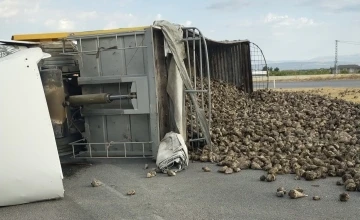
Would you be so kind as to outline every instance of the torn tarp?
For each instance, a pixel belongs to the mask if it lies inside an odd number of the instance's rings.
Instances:
[[[170,98],[169,113],[172,117],[171,118],[172,125],[171,129],[175,132],[180,133],[186,141],[186,121],[184,91],[183,81],[181,78],[173,56],[171,58],[168,69],[167,92]]]
[[[158,151],[156,163],[159,169],[164,173],[168,170],[172,170],[176,172],[180,171],[184,169],[188,166],[189,160],[188,155],[188,151],[184,140],[180,134],[173,132],[168,132],[165,136],[160,143]]]

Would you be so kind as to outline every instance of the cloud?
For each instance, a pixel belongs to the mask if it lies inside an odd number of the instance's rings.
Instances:
[[[0,1],[0,18],[9,18],[15,16],[19,13],[19,2],[15,0],[2,0],[4,1]]]
[[[342,11],[346,12],[347,11],[354,11],[359,12],[360,10],[360,1],[358,0],[343,0],[339,1],[329,0],[323,1],[325,0],[320,0],[320,6],[325,9],[329,9],[328,10],[341,12]]]
[[[238,27],[249,27],[254,25],[254,22],[247,20],[243,20],[236,23],[237,28]]]
[[[283,32],[273,32],[272,35],[277,37],[279,36],[283,36],[286,34]]]
[[[39,12],[40,8],[40,4],[41,0],[28,1],[26,0],[0,0],[0,18],[6,18],[4,19],[13,18],[17,16],[32,15],[33,15]]]
[[[192,21],[187,20],[186,22],[185,20],[184,26],[187,27],[191,26],[192,25]]]
[[[56,20],[50,19],[49,19],[44,22],[45,26],[49,26],[50,27],[56,25]]]
[[[48,20],[46,20],[44,24],[51,29],[53,29],[59,31],[67,31],[74,30],[75,28],[75,22],[68,19],[62,19],[58,20],[50,19]]]
[[[91,11],[87,12],[81,12],[77,14],[77,16],[79,19],[86,20],[90,20],[98,18],[98,13],[95,11]]]
[[[319,24],[314,21],[315,20],[306,17],[294,18],[287,15],[280,15],[269,13],[264,19],[264,23],[276,28],[277,27],[282,27],[286,26],[290,27],[303,28],[301,27],[315,26]]]
[[[208,6],[207,5],[207,9],[214,10],[235,10],[241,7],[242,7],[250,5],[250,1],[248,0],[218,0],[218,1],[213,3]]]
[[[332,12],[359,12],[360,10],[360,1],[358,0],[297,0],[298,5],[305,6],[317,7],[323,10],[324,10]]]
[[[108,15],[104,15],[101,17],[103,17],[106,24],[104,27],[106,29],[112,29],[124,27],[140,26],[142,24],[141,23],[138,18],[131,13],[124,13],[116,12],[118,13],[113,13]]]
[[[104,30],[114,29],[119,28],[119,27],[116,22],[110,22],[106,24],[104,28]]]
[[[162,15],[161,14],[157,14],[155,20],[161,20],[162,19]]]
[[[120,7],[125,7],[132,3],[134,3],[134,0],[120,0],[116,1],[117,6]]]
[[[67,19],[62,19],[58,21],[58,29],[61,30],[74,30],[75,26],[75,23],[74,22]]]

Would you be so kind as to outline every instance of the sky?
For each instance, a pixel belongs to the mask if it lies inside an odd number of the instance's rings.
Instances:
[[[290,60],[306,60],[317,57],[328,56],[334,56],[335,50],[335,40],[352,41],[360,42],[360,0],[208,0],[117,0],[78,0],[74,1],[66,0],[59,1],[51,0],[0,0],[0,39],[11,39],[12,34],[72,31],[97,30],[146,25],[150,25],[156,20],[164,20],[186,26],[194,26],[200,29],[206,37],[216,40],[233,40],[246,39],[258,44],[263,51],[267,60],[277,61]],[[339,43],[339,55],[360,54],[360,45],[352,45]]]

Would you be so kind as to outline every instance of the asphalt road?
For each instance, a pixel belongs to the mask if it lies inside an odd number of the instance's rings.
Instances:
[[[96,162],[91,166],[64,166],[65,199],[34,203],[16,206],[0,208],[0,219],[13,220],[25,219],[30,220],[53,219],[51,220],[66,219],[88,220],[93,219],[152,219],[156,220],[169,219],[265,219],[269,220],[274,219],[359,219],[359,212],[360,192],[350,192],[351,199],[347,202],[340,202],[338,198],[340,193],[344,192],[344,187],[334,185],[339,178],[330,178],[315,181],[293,180],[294,175],[278,176],[276,181],[269,183],[259,181],[259,177],[264,171],[245,170],[235,174],[227,175],[216,172],[217,166],[210,164],[213,171],[209,173],[202,172],[201,167],[205,164],[199,163],[191,163],[188,169],[173,177],[162,174],[150,179],[145,178],[144,164],[149,163],[151,167],[156,167],[152,161],[144,160],[114,160],[110,159]],[[291,199],[287,196],[282,198],[275,197],[276,189],[280,186],[290,188],[298,186],[302,187],[309,196],[301,199]],[[91,187],[90,182],[94,177],[102,181],[106,185],[96,188]],[[136,189],[136,195],[130,197],[125,195],[128,190]],[[315,195],[321,196],[321,201],[315,201],[311,199]]]
[[[309,88],[330,87],[346,87],[353,88],[357,87],[360,88],[360,80],[358,79],[356,80],[329,80],[313,81],[309,81],[289,82],[284,82],[278,81],[280,82],[275,81],[275,88]],[[271,80],[269,83],[269,88],[274,88],[274,84]]]

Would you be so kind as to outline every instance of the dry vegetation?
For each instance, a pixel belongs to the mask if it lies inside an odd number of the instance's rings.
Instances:
[[[296,92],[302,92],[316,94],[327,97],[341,99],[351,102],[360,103],[360,88],[332,88],[329,87],[325,88],[306,88],[286,89],[273,89],[277,91]]]
[[[330,74],[325,74],[321,75],[295,75],[275,76],[270,76],[269,78],[270,84],[275,78],[276,82],[293,82],[314,81],[335,80],[359,80],[360,78],[360,74],[340,74],[336,75]],[[254,81],[262,82],[266,82],[268,80],[266,77],[258,76],[259,77],[254,77]]]

